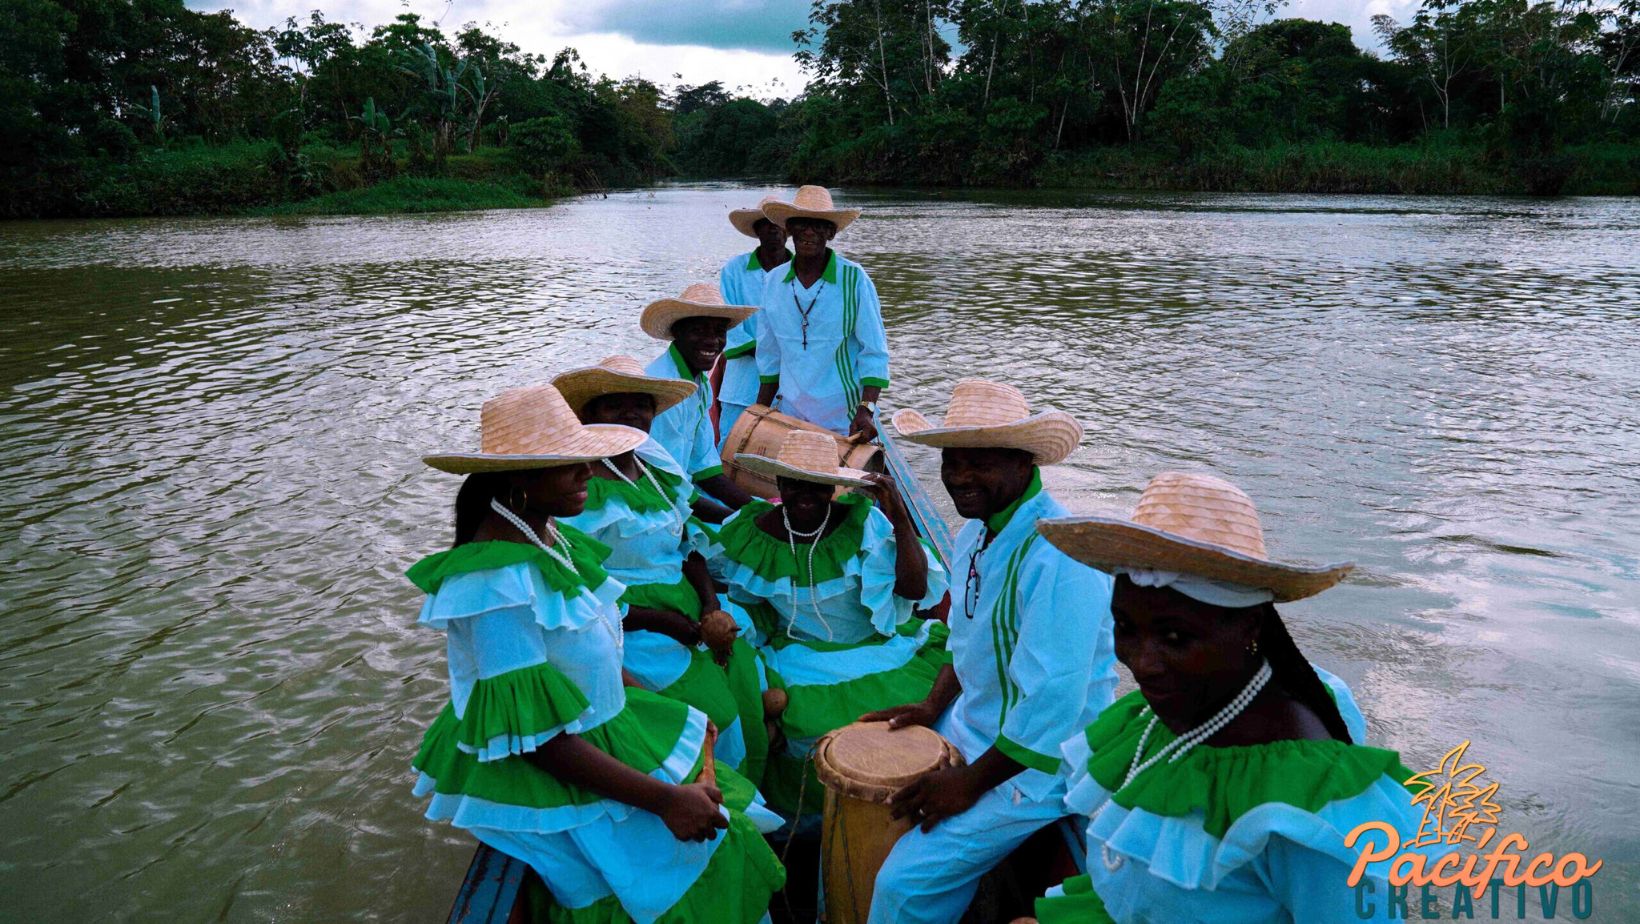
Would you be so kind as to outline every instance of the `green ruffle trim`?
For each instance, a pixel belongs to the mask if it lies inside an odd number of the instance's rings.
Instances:
[[[1085,874],[1068,878],[1063,884],[1064,896],[1045,896],[1035,900],[1035,914],[1039,924],[1115,924],[1102,900],[1094,890],[1089,876]]]
[[[843,524],[815,544],[812,574],[801,574],[808,570],[808,553],[803,551],[801,563],[793,554],[789,544],[770,535],[756,525],[757,518],[775,506],[765,501],[755,500],[744,506],[736,517],[719,528],[718,540],[726,557],[750,568],[759,576],[771,581],[797,577],[799,586],[810,586],[843,576],[847,563],[861,552],[865,522],[873,503],[866,495],[846,494],[836,500],[848,508]]]
[[[658,693],[662,696],[684,702],[702,711],[721,732],[738,718],[746,750],[746,759],[743,764],[732,768],[755,782],[760,782],[767,757],[768,741],[763,713],[762,698],[756,663],[757,653],[745,642],[737,639],[727,665],[720,668],[709,651],[692,650],[690,665],[679,679]]]
[[[944,645],[949,632],[944,623],[931,623],[929,638],[910,661],[898,668],[828,685],[789,686],[772,676],[770,685],[780,685],[790,696],[788,708],[782,716],[782,725],[789,738],[811,740],[856,721],[862,714],[926,699],[942,667],[952,661]],[[824,790],[817,778],[812,760],[779,755],[770,757],[760,788],[770,806],[790,818],[821,812]],[[915,617],[899,628],[902,634],[916,635],[924,621]],[[805,646],[835,650],[861,646],[803,642]]]
[[[657,918],[657,924],[755,924],[766,916],[773,894],[785,885],[785,871],[774,853],[750,820],[738,811],[731,811],[729,828],[698,879],[675,905]],[[607,897],[581,909],[567,909],[556,904],[545,887],[537,883],[529,891],[532,921],[553,924],[631,924],[616,895]],[[728,790],[724,790],[725,803],[729,805]]]
[[[650,483],[649,479],[640,474],[632,485],[622,480],[593,477],[587,481],[588,497],[585,508],[592,510],[602,509],[614,497],[624,502],[629,509],[639,513],[651,513],[674,509],[674,500],[678,486],[682,481],[682,477],[641,461],[640,465],[648,469],[665,494],[657,494],[655,486]]]
[[[470,542],[423,558],[407,571],[408,579],[426,594],[435,593],[444,580],[455,575],[504,567],[523,562],[531,562],[539,569],[547,585],[556,592],[565,593],[583,586],[596,589],[608,578],[602,564],[612,551],[608,546],[567,524],[558,523],[557,527],[568,541],[568,556],[576,567],[573,572],[537,546],[528,543],[505,541]]]
[[[456,747],[461,737],[461,721],[456,718],[453,707],[447,704],[427,731],[412,767],[435,780],[434,792],[449,795],[461,794],[501,804],[538,808],[591,804],[602,798],[592,791],[568,784],[519,757],[483,762]],[[626,706],[617,716],[578,736],[641,773],[651,774],[665,761],[686,729],[688,709],[684,704],[635,688],[626,688]]]
[[[1150,768],[1111,797],[1119,805],[1169,817],[1183,817],[1199,811],[1204,815],[1203,828],[1219,839],[1239,817],[1258,806],[1280,802],[1314,813],[1329,803],[1359,795],[1384,775],[1403,782],[1414,774],[1402,765],[1397,752],[1330,740],[1281,740],[1257,745],[1224,747],[1198,746],[1177,763],[1162,762]],[[1088,765],[1089,774],[1107,791],[1115,790],[1128,771],[1148,719],[1141,717],[1147,704],[1136,690],[1110,705],[1086,730],[1086,740],[1093,753]],[[1144,757],[1151,755],[1177,737],[1159,722],[1149,737]]]
[[[628,585],[619,600],[620,604],[680,613],[693,621],[698,622],[702,615],[702,606],[698,592],[685,577],[675,584],[652,584]]]
[[[480,679],[474,685],[456,733],[460,743],[474,749],[485,749],[495,738],[504,738],[510,747],[542,733],[568,725],[588,707],[589,701],[575,683],[551,664],[543,664],[517,669],[492,678]]]

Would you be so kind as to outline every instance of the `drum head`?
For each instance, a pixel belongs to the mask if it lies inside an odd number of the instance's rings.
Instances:
[[[960,754],[942,736],[927,727],[913,726],[891,730],[886,722],[851,724],[828,734],[817,744],[814,754],[817,776],[824,785],[850,797],[880,802],[927,771],[963,763]]]

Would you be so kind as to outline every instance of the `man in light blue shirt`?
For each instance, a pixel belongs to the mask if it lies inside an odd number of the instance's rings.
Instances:
[[[791,203],[775,201],[763,205],[764,216],[790,233],[794,256],[783,276],[777,272],[764,286],[758,332],[757,365],[761,382],[757,403],[772,406],[777,397],[781,411],[837,433],[868,440],[876,436],[875,411],[878,394],[889,385],[888,347],[876,288],[862,267],[831,250],[829,240],[859,216],[859,210],[834,208],[829,192],[820,186],[802,186]]]
[[[643,330],[656,339],[672,341],[670,346],[645,367],[645,374],[655,377],[683,379],[697,384],[695,396],[655,416],[650,429],[651,437],[683,467],[694,484],[719,504],[697,499],[694,513],[709,522],[719,522],[752,498],[727,477],[720,459],[710,411],[713,395],[707,375],[723,350],[728,329],[756,312],[757,308],[726,305],[715,284],[699,283],[687,287],[680,297],[657,300],[646,307],[639,320]]]
[[[931,726],[961,751],[967,765],[932,771],[892,796],[893,814],[918,824],[897,842],[877,876],[870,922],[956,922],[970,903],[980,878],[1034,833],[1064,815],[1060,744],[1085,728],[1113,700],[1116,682],[1110,576],[1074,561],[1040,537],[1036,520],[1063,515],[1064,508],[1043,489],[1039,466],[1060,462],[1077,448],[1083,429],[1072,417],[1056,410],[1032,415],[1022,393],[1010,386],[971,379],[956,385],[948,414],[937,427],[909,408],[894,414],[893,425],[905,439],[942,449],[941,477],[965,523],[958,535],[953,559],[949,649],[953,656],[926,701],[868,715],[864,719]]]
[[[720,271],[719,286],[726,304],[759,306],[765,283],[791,261],[792,255],[786,248],[787,232],[763,216],[762,206],[779,199],[768,195],[754,208],[731,210],[728,220],[738,231],[759,241],[759,245],[749,253],[736,256],[727,261]],[[758,318],[755,314],[730,329],[722,358],[724,369],[718,397],[720,409],[718,425],[720,453],[737,419],[746,408],[756,402],[760,385],[756,360]]]

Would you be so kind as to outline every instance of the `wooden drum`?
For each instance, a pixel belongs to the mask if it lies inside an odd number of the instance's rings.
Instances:
[[[849,443],[846,438],[818,426],[760,405],[753,405],[740,415],[725,442],[721,457],[731,481],[752,495],[766,499],[776,497],[778,492],[773,479],[742,470],[734,461],[735,454],[745,453],[776,459],[786,433],[797,428],[832,434],[838,443],[841,466],[882,473],[881,448],[875,445]]]
[[[893,730],[883,722],[856,723],[831,732],[819,740],[813,752],[817,777],[825,787],[821,852],[821,886],[824,898],[823,920],[829,924],[862,924],[867,920],[876,876],[898,838],[912,827],[911,819],[892,820],[886,799],[927,771],[965,763],[959,751],[934,730],[919,725]]]

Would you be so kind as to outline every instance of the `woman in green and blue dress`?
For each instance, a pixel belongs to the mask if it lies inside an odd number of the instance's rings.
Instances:
[[[944,648],[946,626],[913,616],[916,607],[932,607],[944,597],[948,583],[945,571],[918,536],[890,478],[840,467],[836,440],[827,433],[801,430],[787,434],[776,458],[739,454],[739,466],[777,480],[780,504],[753,501],[720,526],[717,543],[730,599],[751,614],[752,641],[767,661],[771,684],[783,686],[790,700],[782,718],[785,751],[771,755],[761,787],[771,806],[793,819],[818,812],[822,797],[809,756],[820,737],[873,711],[924,699],[949,656]],[[837,486],[870,490],[871,496],[852,493],[833,498]]]
[[[702,709],[720,730],[715,747],[716,757],[756,783],[761,780],[768,747],[761,692],[768,687],[759,659],[745,642],[734,638],[719,651],[709,651],[702,638],[703,617],[720,610],[719,593],[701,553],[709,547],[709,528],[689,513],[696,491],[677,462],[652,438],[634,450],[594,464],[584,511],[563,520],[613,549],[603,567],[626,588],[619,601],[627,608],[624,625],[628,632],[623,666],[642,687]],[[680,379],[649,376],[634,358],[614,355],[593,366],[556,376],[553,383],[585,424],[622,424],[648,433],[656,415],[694,395],[696,384]]]
[[[1387,863],[1369,865],[1360,896],[1347,882],[1364,843],[1346,847],[1346,836],[1362,822],[1385,822],[1401,830],[1403,843],[1413,838],[1419,823],[1406,782],[1411,776],[1396,752],[1365,746],[1365,721],[1343,682],[1309,663],[1296,647],[1273,604],[1309,597],[1337,583],[1352,567],[1347,564],[1314,566],[1270,560],[1266,554],[1257,510],[1244,492],[1220,478],[1167,472],[1150,481],[1132,518],[1072,517],[1042,520],[1037,527],[1050,542],[1080,562],[1116,575],[1112,601],[1115,653],[1133,674],[1139,690],[1119,699],[1062,748],[1070,774],[1066,807],[1085,818],[1088,874],[1071,879],[1036,903],[1041,922],[1295,922],[1382,919],[1389,915]]]
[[[482,842],[528,863],[543,880],[552,899],[537,917],[568,922],[732,921],[749,924],[765,917],[770,896],[783,884],[784,871],[760,835],[754,787],[727,768],[708,764],[709,723],[698,709],[622,684],[621,586],[603,568],[610,549],[572,527],[554,522],[582,511],[592,462],[630,451],[644,441],[643,432],[620,426],[584,427],[551,385],[505,392],[483,406],[481,451],[428,456],[429,466],[467,476],[457,497],[455,546],[415,564],[408,576],[427,596],[419,622],[446,635],[451,699],[428,730],[414,762],[416,795],[428,798],[427,817],[468,830]]]

